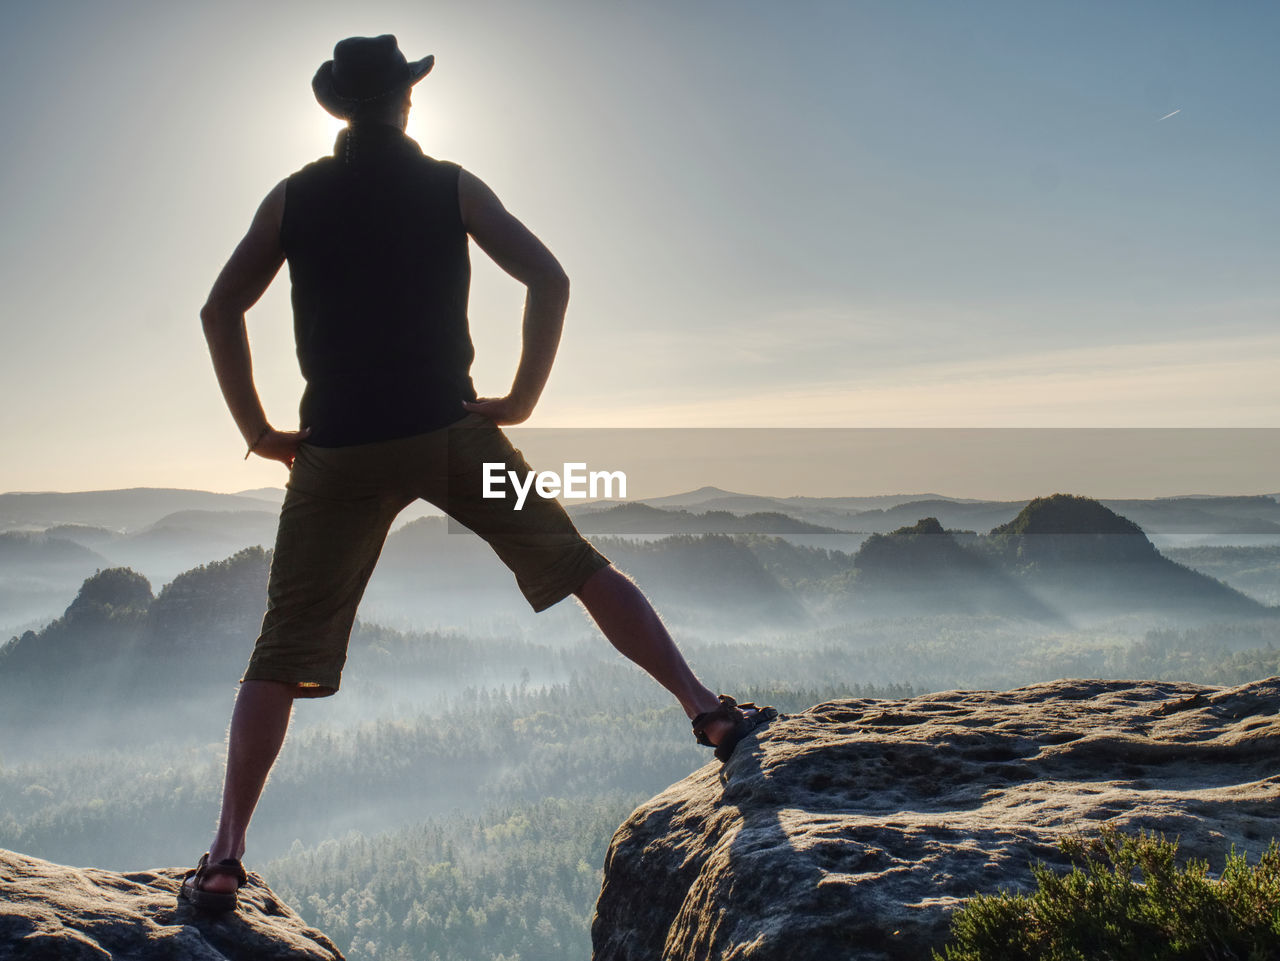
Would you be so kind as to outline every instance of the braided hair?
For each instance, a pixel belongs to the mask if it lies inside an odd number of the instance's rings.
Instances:
[[[357,145],[359,131],[367,125],[373,123],[385,122],[398,114],[405,92],[402,88],[386,94],[358,103],[349,115],[344,152],[344,164],[351,167],[359,153]]]

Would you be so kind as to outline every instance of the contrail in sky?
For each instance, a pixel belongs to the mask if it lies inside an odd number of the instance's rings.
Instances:
[[[1169,118],[1181,112],[1181,108],[1179,108],[1160,118],[1157,122],[1159,122]]]

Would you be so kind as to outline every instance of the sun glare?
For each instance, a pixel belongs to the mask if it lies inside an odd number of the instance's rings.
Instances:
[[[437,103],[415,104],[411,110],[406,134],[425,146],[428,141],[438,142],[451,136],[455,128],[446,112]],[[331,144],[345,125],[344,121],[323,112],[322,121],[326,134],[325,142]],[[309,122],[308,126],[314,129],[314,122]]]

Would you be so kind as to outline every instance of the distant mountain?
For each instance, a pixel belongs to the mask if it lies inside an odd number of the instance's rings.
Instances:
[[[737,536],[738,541],[748,547],[765,569],[784,586],[807,598],[820,599],[839,589],[838,582],[846,581],[852,570],[852,552],[820,546],[799,545],[787,538],[761,535]],[[828,542],[828,538],[814,539]]]
[[[65,524],[87,525],[125,531],[137,530],[177,511],[192,510],[220,511],[233,510],[262,510],[265,506],[260,498],[192,490],[148,488],[109,491],[18,493],[0,494],[0,529],[19,528],[43,528]]]
[[[837,542],[840,549],[855,550],[867,532],[887,532],[929,512],[944,518],[948,524],[954,517],[964,515],[969,502],[944,498],[939,495],[891,495],[860,497],[825,497],[791,496],[780,498],[735,493],[712,487],[705,487],[688,493],[636,502],[666,510],[696,510],[701,513],[726,512],[741,516],[756,515],[785,516],[818,529],[825,535],[856,533],[854,539],[844,538]],[[776,534],[794,539],[805,532],[789,530],[775,523],[739,528],[723,525],[724,531],[737,530]],[[902,504],[944,504],[940,509],[926,510],[903,509]],[[1016,514],[1018,505],[1005,513],[1003,507],[997,507],[995,524]],[[595,504],[595,512],[603,512],[602,508]]]
[[[60,571],[69,565],[82,566],[86,564],[102,566],[104,558],[92,550],[71,540],[43,533],[24,531],[0,531],[0,572],[22,572],[35,576],[50,571]]]
[[[701,512],[730,512],[739,514],[762,513],[790,513],[798,517],[802,513],[781,500],[773,498],[750,495],[727,495],[727,496],[712,498],[690,506]],[[665,509],[670,509],[672,505],[667,505]]]
[[[103,545],[100,550],[116,563],[139,570],[158,583],[164,583],[184,571],[231,555],[248,547],[273,547],[278,521],[278,511],[261,504],[257,510],[185,510],[172,513],[143,528]]]
[[[661,612],[680,612],[684,618],[708,619],[721,628],[733,629],[795,622],[805,618],[804,608],[742,540],[719,534],[677,535],[646,543],[622,538],[593,538],[599,549],[643,588]]]
[[[128,568],[108,568],[89,575],[62,614],[40,630],[28,630],[0,647],[0,716],[15,723],[24,709],[38,703],[45,714],[63,703],[170,695],[177,690],[207,689],[210,677],[223,686],[244,667],[265,608],[270,555],[260,548],[248,548],[231,557],[182,573],[155,595],[147,578]],[[794,623],[805,616],[803,608],[744,544],[726,536],[672,537],[648,545],[622,540],[601,541],[605,552],[639,580],[664,613],[680,612],[726,631]],[[412,592],[422,605],[416,612],[422,621],[434,613],[448,627],[518,611],[524,620],[532,617],[512,578],[484,543],[470,533],[451,533],[440,520],[425,519],[390,537],[378,572],[382,600],[406,601],[396,592]],[[578,631],[583,621],[570,603],[561,612]],[[383,644],[377,629],[365,627],[361,644]],[[361,619],[374,620],[366,606],[362,607]]]
[[[737,513],[778,511],[801,517],[809,512],[823,512],[835,515],[843,515],[867,510],[888,509],[907,502],[929,500],[952,500],[937,494],[901,494],[889,495],[816,497],[799,495],[776,497],[732,492],[715,487],[708,486],[684,493],[644,499],[643,503],[662,508],[698,508],[702,510],[725,510]]]
[[[983,532],[1010,522],[1029,502],[1025,501],[991,501],[948,497],[935,494],[819,498],[802,496],[770,497],[736,493],[711,486],[680,494],[643,500],[644,504],[665,509],[722,510],[740,514],[755,512],[779,512],[811,524],[843,530],[888,533],[926,516],[935,516],[946,529],[967,529]],[[1280,503],[1275,495],[1240,496],[1213,496],[1099,501],[1105,506],[1137,523],[1149,535],[1197,534],[1221,539],[1244,535],[1280,535]]]
[[[711,487],[652,501],[573,507],[572,512],[587,536],[669,537],[660,547],[618,542],[608,552],[624,570],[632,563],[659,603],[700,618],[714,604],[743,617],[765,610],[761,598],[776,600],[784,618],[793,617],[798,596],[819,610],[829,599],[872,604],[873,586],[904,613],[927,608],[1084,619],[1132,614],[1178,618],[1269,616],[1270,609],[1201,573],[1181,567],[1159,553],[1141,524],[1097,500],[1059,495],[1026,503],[966,501],[942,497],[830,498],[759,498]],[[160,586],[186,570],[274,540],[278,488],[232,494],[147,489],[59,494],[0,494],[0,514],[28,530],[0,535],[0,628],[16,632],[53,619],[93,571],[126,565]],[[408,520],[424,507],[406,511],[385,549],[366,596],[365,616],[399,626],[487,625],[526,614],[510,574],[481,540],[438,517]],[[1125,503],[1173,531],[1263,530],[1280,508],[1271,497],[1189,497]],[[723,503],[771,508],[744,512],[705,507]],[[1267,578],[1265,571],[1249,582],[1256,597]],[[771,536],[786,538],[791,546],[766,545]],[[940,530],[919,527],[920,518],[932,518]],[[734,541],[712,544],[707,539],[732,534]]]
[[[216,510],[188,509],[168,514],[130,533],[87,524],[56,524],[42,533],[15,531],[0,533],[0,633],[29,625],[33,621],[46,623],[60,613],[83,580],[96,570],[117,567],[131,567],[159,585],[196,566],[224,558],[250,546],[271,547],[274,541],[278,513],[263,501],[250,501],[258,506],[253,510]]]
[[[956,498],[934,493],[819,497],[796,495],[779,497],[742,493],[709,486],[690,491],[632,502],[669,510],[728,511],[732,513],[779,512],[806,522],[847,530],[855,527],[842,521],[862,515],[858,529],[888,532],[921,516],[936,516],[947,529],[962,527],[981,531],[1008,522],[1027,502],[1006,502]],[[44,529],[59,525],[80,525],[131,533],[181,511],[277,511],[284,496],[283,488],[267,487],[226,494],[194,490],[141,488],[108,491],[0,493],[0,529]],[[1104,499],[1100,503],[1133,520],[1149,533],[1263,533],[1280,535],[1280,495],[1226,497],[1209,495],[1153,499]],[[430,508],[406,510],[402,523],[433,512]],[[607,504],[590,505],[601,510],[615,505]],[[988,515],[999,518],[987,525]]]
[[[151,586],[145,578],[128,569],[108,568],[87,578],[63,615],[38,632],[28,631],[0,647],[0,701],[13,701],[25,693],[33,674],[53,679],[59,690],[68,693],[110,676],[117,681],[126,661],[131,661],[132,648],[152,600]],[[135,661],[130,668],[136,671],[138,665]]]
[[[121,535],[119,531],[102,527],[78,524],[62,524],[46,528],[43,533],[47,536],[73,542],[92,549],[119,539]]]
[[[860,613],[911,615],[951,613],[984,614],[1029,618],[1049,622],[1061,620],[1056,613],[1035,599],[985,552],[960,543],[956,535],[945,530],[935,517],[925,517],[915,524],[884,534],[873,534],[854,555],[853,610]]]
[[[853,557],[853,566],[862,580],[871,584],[892,582],[906,575],[919,575],[931,579],[951,571],[985,566],[977,555],[964,549],[935,517],[925,517],[912,526],[898,529],[887,534],[873,534]]]
[[[821,508],[845,511],[888,510],[901,504],[931,501],[955,504],[980,504],[992,502],[979,499],[952,497],[936,493],[913,493],[888,495],[816,497],[797,495],[779,499],[785,504],[799,508]]]
[[[1033,594],[1049,607],[1079,619],[1155,613],[1172,618],[1194,618],[1268,616],[1276,612],[1220,582],[1174,562],[1160,554],[1137,524],[1090,498],[1059,494],[1033,500],[1012,521],[993,530],[987,540],[990,548],[1006,569],[1016,574]]]
[[[855,554],[801,547],[767,535],[683,534],[652,540],[596,538],[601,551],[637,581],[671,622],[724,634],[857,617],[892,618],[938,614],[1028,618],[1051,624],[1078,626],[1130,616],[1178,624],[1276,616],[1277,612],[1221,583],[1162,556],[1136,524],[1092,499],[1059,494],[1034,500],[989,535],[949,530],[934,516],[867,538]],[[0,534],[0,569],[31,577],[42,569],[64,579],[75,565],[95,565],[58,603],[64,614],[39,630],[27,630],[0,652],[0,712],[41,697],[45,706],[82,699],[95,691],[156,690],[167,685],[201,685],[208,676],[225,677],[243,667],[264,609],[269,554],[256,547],[182,573],[158,591],[138,572],[106,565],[103,556],[73,542],[38,533]],[[429,517],[409,524],[389,537],[360,613],[366,621],[452,628],[491,624],[504,637],[525,630],[530,615],[511,575],[478,536]],[[216,527],[226,517],[183,512],[154,526],[156,531]],[[570,603],[543,624],[560,625],[574,638],[583,625]],[[46,678],[45,687],[29,691],[23,683],[33,670]],[[633,505],[660,515],[694,516]],[[1274,555],[1259,555],[1259,563],[1276,564]],[[249,529],[262,518],[239,517]]]
[[[1173,562],[1159,553],[1138,525],[1091,498],[1059,494],[1030,501],[1016,516],[985,535],[949,531],[933,516],[885,534],[872,534],[854,557],[848,592],[851,612],[891,616],[944,612],[1016,616],[1077,625],[1128,617],[1182,622],[1267,617],[1280,613],[1205,575]]]
[[[141,529],[125,535],[128,539],[138,541],[161,534],[184,533],[225,536],[237,538],[249,537],[273,539],[279,512],[260,508],[252,510],[185,510],[172,513]]]
[[[103,555],[81,544],[65,538],[25,531],[0,532],[0,641],[11,631],[35,621],[45,621],[63,609],[80,584],[95,571],[113,565]]]
[[[1073,495],[1055,494],[1049,497],[1037,498],[1025,506],[1012,521],[992,529],[989,540],[1019,563],[1035,563],[1040,561],[1107,562],[1126,560],[1146,560],[1159,555],[1138,525],[1092,499]]]
[[[1280,605],[1280,546],[1242,547],[1212,547],[1169,548],[1162,552],[1176,562],[1219,580],[1265,604],[1275,606]]]
[[[724,510],[717,510],[695,513],[680,509],[661,509],[638,502],[621,504],[606,509],[587,512],[569,511],[583,534],[663,534],[739,533],[780,534],[837,534],[839,530],[807,523],[780,512],[762,512],[740,515]]]
[[[489,617],[526,617],[528,609],[509,572],[480,538],[435,517],[416,521],[390,535],[367,591],[363,616],[376,621],[385,616],[418,624],[471,624]],[[800,606],[746,546],[722,535],[678,535],[647,543],[597,536],[590,538],[620,569],[635,577],[663,612],[704,613],[722,609],[725,622],[790,620],[801,615]]]
[[[697,507],[708,501],[725,498],[738,498],[742,497],[755,498],[759,495],[749,495],[732,492],[713,486],[704,486],[691,491],[669,495],[644,499],[644,503],[664,509]],[[761,501],[769,498],[759,497]]]
[[[161,590],[149,607],[146,629],[139,643],[141,654],[154,661],[198,659],[208,651],[230,648],[247,656],[248,647],[259,632],[266,603],[266,593],[271,554],[259,546],[239,551],[226,559],[205,564],[180,574]]]
[[[86,700],[120,698],[132,692],[172,687],[204,688],[212,677],[223,683],[243,667],[260,626],[265,604],[269,555],[260,549],[249,549],[228,559],[185,572],[154,597],[148,579],[127,568],[106,568],[88,577],[62,615],[38,631],[28,631],[0,647],[0,705],[11,705],[34,696],[48,709],[49,699]],[[38,677],[39,689],[30,685]]]
[[[286,492],[284,488],[264,487],[236,492],[236,496],[250,498],[263,501],[276,508],[283,502]]]
[[[1145,531],[1165,534],[1247,535],[1266,534],[1280,534],[1280,505],[1274,496],[1260,495],[1245,497],[1189,497],[1146,500],[1103,500],[1105,505],[1138,523]]]
[[[963,502],[942,498],[914,500],[884,508],[859,512],[848,520],[848,528],[885,533],[909,525],[919,518],[929,516],[936,518],[944,528],[951,530],[987,531],[1014,518],[1027,502],[1023,501],[1005,502],[973,501]]]

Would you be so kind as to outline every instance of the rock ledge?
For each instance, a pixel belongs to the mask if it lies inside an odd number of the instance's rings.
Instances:
[[[1225,689],[1173,682],[1062,680],[1005,691],[951,691],[900,700],[859,699],[830,702],[780,721],[740,745],[727,767],[710,764],[638,808],[612,839],[593,926],[594,961],[851,961],[918,961],[946,939],[951,912],[973,893],[1033,889],[1030,867],[1036,860],[1067,869],[1055,843],[1067,833],[1091,833],[1105,820],[1128,832],[1143,828],[1181,837],[1180,856],[1204,858],[1216,872],[1232,845],[1255,860],[1275,833],[1280,789],[1280,676]]]
[[[343,961],[343,956],[326,936],[306,925],[299,916],[279,900],[257,875],[249,874],[249,883],[240,893],[240,906],[234,914],[213,918],[199,913],[177,895],[186,869],[162,869],[122,874],[102,870],[71,868],[0,849],[0,961],[260,961]]]

